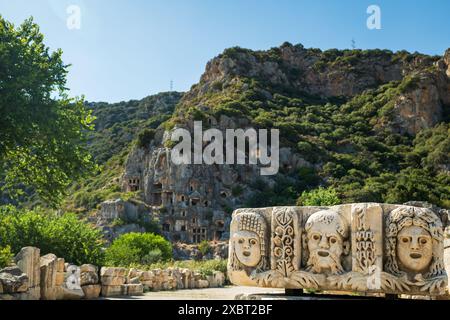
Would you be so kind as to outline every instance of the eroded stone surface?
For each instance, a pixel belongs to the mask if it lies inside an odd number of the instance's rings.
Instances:
[[[234,212],[230,233],[230,246],[228,271],[231,282],[237,285],[247,285],[280,288],[301,288],[326,290],[425,295],[443,295],[447,289],[448,282],[444,262],[444,225],[441,217],[430,209],[410,206],[369,203],[363,203],[324,207],[281,207],[254,209],[239,209]]]

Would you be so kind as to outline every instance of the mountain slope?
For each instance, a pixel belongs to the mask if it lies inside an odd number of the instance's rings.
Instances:
[[[138,100],[111,104],[103,102],[91,102],[86,104],[96,118],[95,122],[95,130],[89,138],[89,149],[94,158],[99,165],[99,170],[97,174],[89,179],[74,184],[69,191],[69,195],[64,204],[65,209],[84,212],[92,209],[105,200],[120,196],[121,192],[119,181],[123,171],[126,157],[142,133],[149,128],[156,128],[162,123],[171,117],[176,105],[179,101],[183,94],[178,92],[164,92]]]
[[[443,207],[450,207],[449,168],[450,49],[442,56],[431,56],[403,51],[394,53],[388,50],[332,50],[306,49],[302,46],[285,43],[281,47],[263,51],[234,48],[229,49],[209,62],[199,82],[183,95],[173,112],[149,115],[138,101],[110,108],[120,110],[115,117],[106,111],[97,110],[99,130],[92,139],[91,148],[100,163],[123,150],[120,161],[113,156],[105,165],[106,171],[83,185],[75,194],[73,205],[89,211],[102,201],[128,190],[127,181],[128,177],[135,177],[142,183],[140,191],[128,195],[152,205],[153,182],[159,186],[158,180],[175,181],[188,195],[190,181],[206,190],[210,186],[217,186],[213,192],[211,210],[229,213],[234,207],[249,206],[292,205],[303,191],[322,186],[335,188],[343,202],[372,201],[399,203],[412,200],[425,200]],[[157,171],[153,164],[165,153],[164,148],[172,145],[166,133],[176,127],[182,127],[192,130],[194,120],[203,120],[206,127],[216,127],[222,130],[232,127],[279,128],[282,148],[280,173],[272,177],[259,177],[250,166],[235,166],[219,168],[192,167],[184,182],[171,167],[173,177]],[[142,143],[132,144],[134,128],[153,128],[166,119],[156,130],[149,131]],[[212,220],[211,214],[206,212],[204,218]]]

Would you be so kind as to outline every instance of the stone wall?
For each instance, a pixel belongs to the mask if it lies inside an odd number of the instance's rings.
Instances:
[[[0,270],[0,300],[62,300],[85,299],[95,299],[100,297],[125,296],[134,296],[141,295],[146,291],[152,291],[222,287],[225,282],[225,275],[217,270],[210,275],[203,275],[197,272],[187,269],[174,268],[149,270],[145,271],[134,269],[107,267],[99,268],[93,265],[87,264],[79,266],[67,263],[53,254],[48,254],[41,257],[39,248],[25,247],[16,255],[14,265]]]

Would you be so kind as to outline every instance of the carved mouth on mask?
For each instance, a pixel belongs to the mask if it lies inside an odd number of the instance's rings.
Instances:
[[[317,252],[318,256],[323,257],[327,257],[329,256],[329,252],[321,250],[320,250]]]
[[[248,257],[252,254],[248,251],[243,251],[243,255],[246,257]]]
[[[422,254],[418,253],[411,253],[410,256],[412,259],[420,259],[422,256]]]

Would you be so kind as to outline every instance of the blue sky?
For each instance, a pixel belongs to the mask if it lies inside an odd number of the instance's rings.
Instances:
[[[32,15],[44,34],[46,43],[51,49],[62,48],[64,62],[72,64],[68,78],[68,85],[72,96],[84,94],[87,100],[115,102],[132,99],[140,99],[148,95],[169,90],[172,79],[174,90],[185,91],[198,81],[208,61],[226,48],[236,45],[252,49],[268,49],[288,41],[294,44],[301,43],[306,47],[351,49],[353,37],[357,48],[367,49],[374,48],[415,51],[442,55],[446,48],[450,47],[450,1],[444,0],[427,1],[379,0],[326,0],[322,1],[276,0],[110,0],[0,0],[0,15],[17,24]],[[366,27],[367,7],[374,4],[381,8],[381,30],[370,30]],[[77,5],[81,10],[81,30],[68,30],[66,23],[69,14],[65,11],[69,5]]]

